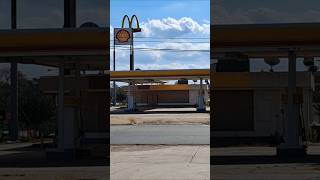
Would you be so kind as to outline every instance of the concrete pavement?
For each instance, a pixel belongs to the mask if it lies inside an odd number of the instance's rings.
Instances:
[[[109,167],[103,166],[99,166],[95,167],[58,167],[36,168],[0,168],[0,180],[109,180],[109,175],[107,169]]]
[[[108,168],[106,160],[102,158],[90,158],[88,159],[84,158],[77,160],[73,161],[55,160],[47,160],[46,157],[45,151],[41,150],[38,146],[34,147],[32,143],[14,143],[10,144],[0,144],[0,180],[81,180],[108,180],[109,178]]]
[[[128,146],[111,146],[111,180],[210,180],[209,155],[209,146],[158,146],[157,145],[139,146],[130,145]]]
[[[308,156],[301,158],[288,158],[290,159],[278,158],[276,155],[276,147],[234,147],[212,148],[211,151],[211,157],[213,164],[211,167],[212,180],[320,180],[320,146],[308,146]]]
[[[189,145],[193,144],[208,145],[210,144],[210,130],[208,125],[201,125],[196,125],[128,125],[114,126],[114,125],[110,127],[110,143],[113,144],[166,144],[177,145],[182,144]]]

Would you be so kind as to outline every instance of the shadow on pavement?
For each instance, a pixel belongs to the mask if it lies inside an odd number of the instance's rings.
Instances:
[[[280,164],[301,163],[307,163],[320,164],[320,155],[308,155],[304,157],[279,157],[275,155],[268,155],[270,156],[264,155],[251,156],[249,155],[241,155],[237,156],[232,155],[234,156],[211,156],[210,159],[211,165],[238,165],[243,164],[241,165],[260,164]]]
[[[48,167],[72,167],[95,166],[107,166],[107,157],[102,157],[88,156],[80,157],[75,159],[61,160],[51,160],[47,159],[46,155],[46,151],[41,149],[38,144],[36,145],[31,145],[22,147],[14,148],[8,148],[0,151],[0,168],[25,168]],[[47,144],[46,146],[51,147]]]

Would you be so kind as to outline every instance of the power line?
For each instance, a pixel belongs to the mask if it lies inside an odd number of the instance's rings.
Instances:
[[[137,38],[140,39],[138,38],[143,39],[210,39],[210,37],[179,37],[181,38],[177,37],[145,37],[141,36],[141,37],[138,36],[133,38]]]
[[[166,41],[133,41],[136,42],[147,42],[148,44],[148,42],[152,43],[153,42],[168,43],[205,43],[209,44],[211,42],[204,42],[198,41],[200,42],[195,41],[191,42],[193,41],[184,41],[186,42],[179,41],[181,42],[175,41],[168,41],[170,42]]]
[[[162,39],[166,40],[166,39],[170,40],[174,39],[172,40],[185,40],[183,39],[191,40],[189,39],[194,40],[201,40],[205,39],[207,40],[209,39],[210,41],[210,37],[156,37],[148,36],[150,37],[140,36],[135,36],[134,39],[158,39],[162,40]]]
[[[152,41],[154,40],[150,41],[143,41],[143,40],[141,41],[137,40],[139,41],[134,41],[135,43],[137,42],[142,43],[140,42],[147,43],[179,43],[183,44],[190,43],[198,43],[202,44],[201,43],[205,44],[209,44],[211,42],[197,41]],[[113,42],[113,40],[110,40],[110,42]]]
[[[210,50],[208,49],[182,49],[166,48],[135,48],[135,50],[146,51],[164,51],[179,52],[210,52]],[[130,50],[129,48],[123,47],[118,47],[118,49],[125,50]],[[112,47],[111,49],[113,49]]]

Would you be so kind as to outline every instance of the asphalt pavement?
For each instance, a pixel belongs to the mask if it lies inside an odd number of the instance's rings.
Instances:
[[[210,130],[209,125],[195,124],[197,125],[118,125],[112,125],[110,128],[110,143],[114,145],[121,144],[156,144],[179,145],[209,145],[210,141]]]

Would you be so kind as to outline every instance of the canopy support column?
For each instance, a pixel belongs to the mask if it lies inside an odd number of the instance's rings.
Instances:
[[[287,118],[285,123],[284,132],[284,143],[280,144],[277,148],[277,154],[280,156],[302,156],[306,155],[306,148],[303,144],[300,133],[299,118],[299,105],[297,101],[296,90],[296,52],[292,50],[291,49],[288,53],[288,75],[287,106],[287,110],[286,114]]]
[[[9,127],[10,141],[14,141],[18,140],[19,133],[18,124],[18,66],[17,62],[15,58],[11,58],[10,69],[10,80],[11,84],[10,85],[11,89],[10,96],[10,109],[11,117],[9,123]],[[17,7],[16,0],[11,0],[11,29],[16,29],[17,27]]]
[[[135,87],[133,82],[130,82],[128,87],[128,91],[127,96],[128,107],[126,111],[135,111],[136,109],[134,95],[134,87]]]
[[[199,91],[198,102],[198,106],[197,111],[200,112],[204,112],[206,111],[204,101],[204,97],[203,82],[203,78],[200,78],[200,86]]]
[[[61,62],[59,69],[58,89],[58,114],[58,149],[62,151],[64,150],[64,62]]]

